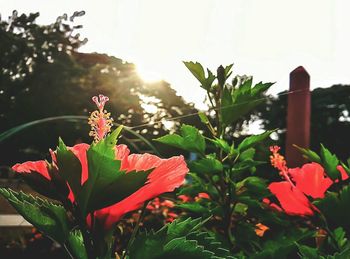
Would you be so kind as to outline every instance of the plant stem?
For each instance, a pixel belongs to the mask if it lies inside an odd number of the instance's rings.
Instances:
[[[69,249],[69,243],[64,243],[63,245],[64,249],[68,255],[71,259],[74,259],[74,257],[71,253]]]
[[[147,204],[148,206],[149,201],[146,201],[143,206],[141,211],[140,216],[133,231],[129,241],[126,249],[123,254],[121,259],[124,259],[129,252],[130,249],[132,244],[134,241],[137,233],[139,229],[140,225],[141,222],[144,217],[146,210]]]
[[[94,259],[96,258],[95,253],[93,246],[91,237],[89,233],[86,225],[86,221],[83,216],[82,216],[79,208],[75,208],[74,213],[76,219],[77,219],[79,227],[81,231],[83,239],[84,246],[86,250],[88,258],[89,259]],[[90,219],[93,220],[93,218]]]
[[[332,231],[329,229],[327,221],[324,215],[321,212],[319,213],[322,220],[324,224],[324,227],[327,233],[330,237],[335,246],[338,250],[339,251],[341,251],[341,249],[338,245],[338,243]]]

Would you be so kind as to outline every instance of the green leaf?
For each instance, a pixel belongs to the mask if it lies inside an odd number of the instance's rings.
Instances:
[[[208,118],[204,112],[198,112],[198,114],[202,123],[207,124],[209,124],[209,119]]]
[[[195,172],[199,175],[203,174],[207,174],[211,175],[217,173],[219,173],[223,171],[223,167],[222,163],[218,160],[214,158],[208,157],[206,157],[206,158],[191,162],[188,165],[190,169],[191,172]]]
[[[305,239],[312,237],[315,232],[302,228],[289,227],[281,231],[276,235],[265,242],[264,243],[261,252],[260,252],[253,256],[250,257],[254,259],[273,258],[294,258],[293,255],[297,250],[297,243]]]
[[[346,249],[344,251],[335,253],[332,257],[329,258],[332,259],[346,259],[350,258],[350,248]]]
[[[17,211],[20,214],[30,223],[46,235],[52,238],[61,244],[63,244],[67,238],[69,233],[69,224],[65,209],[60,205],[54,204],[45,199],[26,194],[22,192],[16,192],[10,189],[0,188],[0,194],[4,196],[9,202]]]
[[[146,184],[148,177],[152,170],[146,171],[135,171],[124,173],[118,177],[114,179],[111,178],[109,179],[100,178],[98,181],[99,188],[104,190],[99,192],[97,191],[95,192],[89,207],[89,210],[95,210],[103,208],[114,204],[124,199],[132,194]],[[106,181],[107,182],[101,182]]]
[[[301,258],[310,259],[319,259],[320,257],[319,253],[317,248],[313,248],[305,245],[299,245],[297,242],[296,244],[297,246],[301,255]]]
[[[78,199],[81,210],[84,216],[89,212],[111,205],[120,201],[140,188],[144,185],[151,170],[147,171],[133,172],[126,173],[120,170],[120,161],[115,159],[115,147],[118,135],[119,135],[121,129],[120,127],[104,139],[96,143],[91,145],[87,152],[88,168],[89,175],[87,180],[84,184]]]
[[[237,149],[239,152],[243,152],[248,149],[252,147],[258,143],[262,141],[270,135],[274,130],[270,131],[267,131],[261,134],[257,135],[253,135],[246,138],[240,143]]]
[[[231,64],[226,66],[225,69],[225,75],[226,79],[229,78],[232,73],[232,71],[231,70],[234,64],[233,63]]]
[[[88,259],[88,258],[85,247],[83,242],[83,238],[81,232],[77,230],[70,232],[66,243],[68,244],[67,247],[72,255],[74,256],[74,258],[84,259]]]
[[[214,139],[209,139],[209,138],[207,139],[211,142],[217,147],[221,149],[228,154],[234,153],[232,151],[232,149],[228,143],[223,139],[216,138]]]
[[[201,64],[197,62],[196,63],[189,61],[191,62],[183,62],[185,65],[190,71],[197,79],[202,85],[204,88],[205,86],[205,79],[206,79],[205,75],[204,70]]]
[[[323,165],[328,176],[333,180],[340,178],[340,173],[337,169],[339,162],[338,158],[327,149],[321,144],[320,157],[321,155],[322,165]]]
[[[254,148],[250,148],[244,151],[240,154],[239,159],[240,161],[249,160],[253,160],[255,154],[255,150]]]
[[[254,197],[259,198],[267,197],[269,194],[268,188],[267,187],[266,180],[263,179],[258,177],[252,176],[246,178],[242,181],[237,183],[236,187],[237,189],[245,187],[247,190],[241,194],[243,195],[247,195],[247,193],[248,193],[250,197]]]
[[[222,105],[221,114],[224,125],[229,125],[235,122],[242,117],[248,113],[258,105],[264,102],[263,94],[273,83],[269,83],[263,84],[264,83],[259,83],[252,88],[252,78],[245,81],[236,89],[229,91],[225,85],[222,95]]]
[[[333,226],[338,227],[343,227],[346,231],[350,231],[350,224],[349,220],[350,216],[350,206],[349,208],[350,200],[350,186],[345,186],[338,193],[332,192],[327,192],[325,198],[315,201],[314,203],[321,211],[325,216],[329,225]]]
[[[199,259],[204,258],[217,259],[232,258],[227,249],[221,248],[221,243],[207,233],[201,232],[198,229],[205,223],[199,219],[191,220],[193,219],[187,219],[183,221],[177,220],[165,226],[157,232],[141,233],[136,239],[131,246],[129,259],[136,259],[141,258],[145,259],[176,258]]]
[[[343,248],[347,243],[348,239],[346,237],[346,233],[342,227],[339,227],[337,228],[333,231],[335,239],[337,243],[339,248]]]
[[[82,168],[81,164],[79,160],[70,149],[69,151],[68,149],[60,137],[59,140],[59,144],[57,148],[57,162],[59,169],[59,173],[62,178],[67,181],[75,196],[77,198],[79,194],[81,189],[81,180]]]
[[[304,157],[313,162],[315,162],[321,164],[321,159],[316,152],[313,151],[309,149],[305,149],[298,146],[294,144],[292,145],[299,150],[303,155]]]
[[[34,171],[29,172],[31,173],[22,174],[20,175],[26,183],[27,184],[35,191],[40,194],[49,198],[57,200],[61,200],[62,196],[61,195],[65,194],[65,192],[59,193],[58,190],[59,188],[62,192],[60,186],[55,185],[53,179],[49,180],[45,177],[39,173]],[[51,165],[47,164],[47,167],[50,174],[50,166]]]
[[[200,204],[196,202],[191,203],[187,202],[188,203],[178,204],[174,207],[179,208],[198,214],[201,215],[210,215],[210,210],[206,207],[205,207]]]
[[[176,134],[169,134],[161,137],[155,140],[161,143],[176,147],[187,151],[196,152],[201,154],[204,155],[206,146],[204,137],[201,134],[198,129],[192,126],[183,124],[180,129],[181,136],[180,136]]]

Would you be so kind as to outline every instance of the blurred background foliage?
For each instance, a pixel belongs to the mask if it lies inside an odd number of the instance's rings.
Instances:
[[[97,53],[79,53],[79,47],[86,43],[88,39],[83,39],[77,31],[83,26],[76,24],[76,19],[85,12],[76,12],[71,16],[63,15],[57,18],[54,23],[47,25],[40,25],[35,22],[40,13],[18,15],[15,10],[10,18],[0,21],[0,133],[22,124],[49,117],[65,115],[79,115],[88,116],[95,108],[90,97],[101,93],[110,97],[110,101],[106,108],[111,112],[115,122],[128,126],[143,125],[134,130],[149,140],[173,130],[180,124],[189,121],[199,124],[199,119],[191,117],[179,120],[175,123],[165,120],[170,118],[196,112],[194,106],[185,102],[166,82],[146,83],[138,76],[135,65],[114,57]],[[11,165],[17,162],[34,159],[46,158],[49,147],[55,147],[60,136],[70,145],[83,141],[90,142],[88,135],[89,128],[86,121],[56,120],[28,128],[8,138],[0,143],[1,152],[0,165]],[[125,133],[126,140],[140,142],[133,146],[147,152],[148,148],[138,139]]]
[[[172,118],[198,112],[193,105],[187,103],[165,82],[146,83],[139,77],[135,65],[112,56],[96,53],[80,53],[79,48],[88,41],[78,33],[81,26],[76,21],[84,12],[76,12],[71,16],[64,14],[48,25],[40,25],[35,22],[40,13],[24,14],[19,15],[15,10],[10,18],[0,20],[0,133],[24,123],[49,117],[65,115],[78,115],[87,116],[95,109],[90,97],[102,93],[110,97],[111,101],[107,106],[116,122],[129,126],[140,126],[133,130],[150,140],[176,130],[180,124],[185,123],[194,125],[202,130],[204,129],[197,116],[185,117],[174,122]],[[350,129],[349,107],[350,103],[350,87],[345,85],[336,85],[329,88],[319,88],[312,91],[311,144],[311,149],[318,150],[321,142],[343,159],[347,159],[346,149],[350,144],[350,139],[345,136]],[[59,135],[70,145],[83,141],[91,141],[88,135],[89,128],[86,122],[81,120],[55,120],[28,128],[0,142],[1,153],[0,166],[8,166],[21,161],[45,158],[49,147],[55,147]],[[279,128],[276,138],[278,144],[284,147],[286,120],[287,95],[283,92],[277,97],[268,98],[266,104],[258,107],[250,117],[241,118],[241,128],[232,127],[226,135],[235,138],[234,132],[240,133],[249,127],[249,122],[260,121],[264,130]],[[149,151],[149,147],[133,136],[124,133],[127,141],[138,151]],[[164,150],[163,146],[158,145],[162,154],[172,155],[176,150]],[[261,147],[262,152],[266,147]]]

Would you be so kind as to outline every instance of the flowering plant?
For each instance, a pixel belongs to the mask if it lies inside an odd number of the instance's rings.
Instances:
[[[112,124],[109,114],[103,109],[109,97],[101,95],[92,99],[99,109],[92,113],[89,122],[92,128],[90,135],[94,137],[94,142],[90,145],[81,143],[68,148],[60,138],[58,148],[54,151],[50,150],[52,161],[31,161],[14,165],[12,169],[23,176],[34,190],[40,194],[49,198],[38,197],[4,188],[0,189],[1,194],[12,204],[23,217],[38,229],[58,242],[65,247],[70,255],[75,258],[111,258],[113,247],[113,230],[115,225],[126,213],[138,209],[150,200],[163,193],[172,191],[183,183],[188,169],[182,156],[163,159],[151,154],[130,154],[130,150],[124,145],[117,145],[117,139],[122,129],[121,126],[109,134]]]
[[[237,76],[228,84],[233,65],[218,68],[216,75],[208,69],[206,74],[200,63],[185,62],[186,66],[199,81],[205,91],[211,107],[208,112],[198,113],[205,128],[200,130],[193,126],[184,124],[180,128],[180,134],[169,134],[154,140],[191,154],[192,159],[186,163],[182,155],[164,159],[151,154],[131,154],[127,146],[116,143],[124,127],[120,127],[110,132],[114,122],[105,108],[108,97],[101,95],[92,98],[98,108],[90,116],[92,144],[80,143],[70,147],[60,139],[56,150],[50,150],[51,161],[31,161],[17,164],[12,167],[40,196],[15,191],[8,188],[0,188],[0,192],[24,218],[42,233],[60,243],[72,258],[94,259],[127,258],[133,259],[186,258],[322,258],[350,258],[350,243],[348,239],[350,228],[350,187],[349,183],[350,159],[344,164],[322,144],[319,153],[296,146],[310,162],[295,168],[289,168],[277,145],[271,147],[270,163],[280,174],[271,174],[271,167],[262,168],[268,158],[267,147],[263,144],[274,130],[270,130],[257,135],[242,136],[240,132],[244,123],[257,106],[265,100],[264,94],[272,84],[260,82],[254,85],[251,77]],[[177,189],[177,194],[169,194],[165,197],[157,196]],[[148,230],[155,226],[160,227],[158,231]],[[141,226],[147,231],[138,231]]]

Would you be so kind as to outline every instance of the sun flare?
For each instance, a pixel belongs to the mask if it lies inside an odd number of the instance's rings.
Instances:
[[[164,79],[160,73],[158,72],[153,71],[145,66],[141,65],[136,65],[136,69],[137,73],[143,81],[147,83],[151,83],[158,82],[164,80]]]

